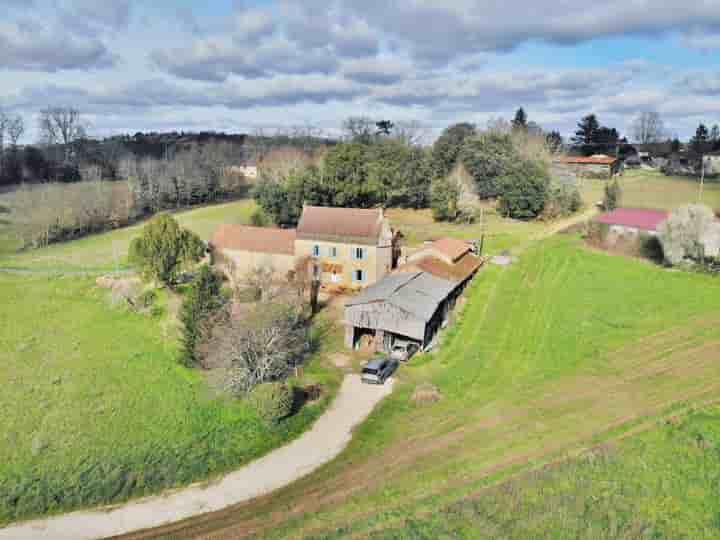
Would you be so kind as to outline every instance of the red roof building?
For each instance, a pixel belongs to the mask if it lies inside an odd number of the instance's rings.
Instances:
[[[633,208],[620,208],[598,216],[594,221],[613,226],[618,226],[645,231],[656,232],[659,225],[668,219],[670,212],[660,210]]]

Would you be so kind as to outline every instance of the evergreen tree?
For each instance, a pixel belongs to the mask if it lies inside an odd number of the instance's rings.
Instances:
[[[528,126],[527,114],[521,106],[516,112],[514,118],[512,122],[512,126],[514,130],[527,130]]]
[[[546,140],[548,147],[552,153],[559,153],[562,149],[564,143],[563,138],[559,131],[554,130],[547,134]]]
[[[691,139],[690,143],[693,150],[698,153],[703,153],[709,140],[709,133],[707,128],[702,122],[697,128],[695,136]]]
[[[596,141],[597,133],[600,128],[600,125],[595,114],[589,114],[581,119],[577,127],[578,127],[572,140],[575,145],[593,145]]]
[[[717,146],[720,142],[720,126],[717,125],[719,124],[714,124],[711,129],[710,131],[709,138],[710,143],[712,143],[713,147]]]
[[[181,269],[184,265],[199,261],[205,250],[205,245],[199,237],[190,231],[181,229],[173,217],[168,214],[160,214],[145,226],[141,236],[133,240],[130,246],[129,258],[131,263],[137,265],[146,279],[153,279],[166,285],[172,285]]]
[[[387,120],[383,120],[376,122],[377,134],[382,135],[389,136],[394,128],[394,122]]]
[[[197,360],[196,352],[198,344],[207,337],[209,330],[205,324],[211,315],[222,306],[221,285],[220,279],[207,265],[203,265],[200,269],[182,303],[179,316],[182,326],[182,344],[183,348],[181,360],[184,365],[191,367]]]

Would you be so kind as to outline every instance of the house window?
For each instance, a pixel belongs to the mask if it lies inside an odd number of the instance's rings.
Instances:
[[[355,270],[353,274],[353,278],[355,282],[359,282],[361,283],[365,281],[365,272],[362,270]]]
[[[313,276],[315,279],[319,279],[321,274],[321,271],[319,266],[317,265],[313,265]]]
[[[361,260],[365,259],[365,249],[363,248],[354,248],[353,253],[354,258],[357,260]]]
[[[340,281],[340,275],[333,271],[332,275],[331,276],[331,282],[334,283],[339,283]]]
[[[319,257],[320,255],[320,246],[318,245],[314,245],[312,251],[313,256],[315,257]]]
[[[337,247],[330,247],[329,250],[329,255],[331,258],[335,258],[338,256],[338,252]]]

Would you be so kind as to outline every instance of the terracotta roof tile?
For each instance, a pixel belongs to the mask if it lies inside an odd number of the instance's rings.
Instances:
[[[586,164],[609,165],[615,164],[618,160],[616,157],[604,156],[592,156],[588,157],[576,156],[562,156],[556,159],[556,162],[568,164]]]
[[[667,211],[659,210],[631,208],[619,208],[611,212],[603,214],[594,219],[597,222],[612,225],[618,225],[651,231],[655,231],[662,222],[668,219],[669,214]]]
[[[333,208],[329,207],[305,206],[297,228],[298,237],[308,239],[319,239],[323,238],[332,239],[362,239],[371,243],[376,243],[382,230],[383,212],[379,209]]]
[[[230,224],[220,225],[210,242],[215,248],[263,253],[267,253],[287,255],[294,255],[295,247],[296,231],[291,229],[267,228]]]
[[[433,248],[439,252],[444,254],[454,261],[470,251],[470,246],[467,242],[453,238],[443,237],[433,242],[431,246]]]
[[[400,267],[396,271],[400,273],[412,271],[417,271],[426,272],[434,276],[439,278],[456,282],[463,282],[474,274],[482,265],[482,260],[474,255],[468,253],[453,264],[449,264],[435,256],[429,255]]]

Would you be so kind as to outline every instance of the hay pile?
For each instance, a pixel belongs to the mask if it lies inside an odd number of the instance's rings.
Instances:
[[[437,387],[429,383],[421,383],[415,389],[411,397],[412,402],[417,405],[428,405],[437,402],[442,399],[442,395]]]

